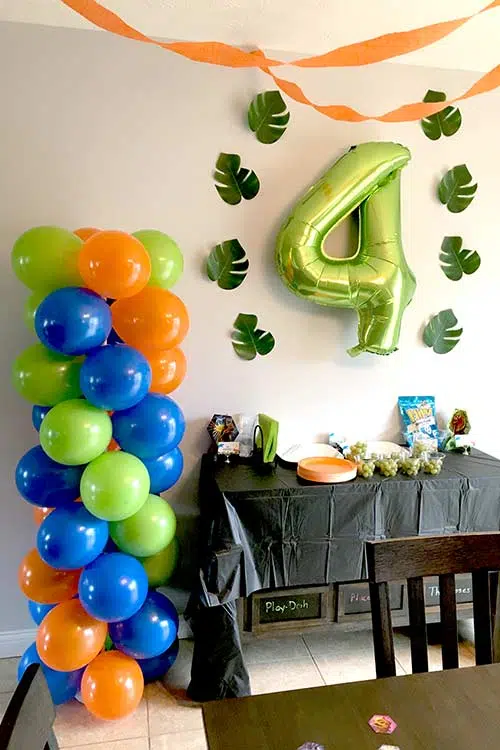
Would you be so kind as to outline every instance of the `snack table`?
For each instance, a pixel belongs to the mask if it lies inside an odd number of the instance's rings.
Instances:
[[[368,479],[359,478],[345,484],[325,485],[310,484],[298,478],[294,469],[278,466],[273,470],[258,470],[248,464],[216,464],[212,455],[203,456],[200,480],[200,511],[201,519],[199,571],[186,614],[192,626],[195,642],[189,694],[193,699],[202,701],[250,695],[248,674],[244,665],[237,619],[236,600],[259,590],[363,580],[367,577],[364,542],[368,540],[428,534],[500,530],[500,461],[475,449],[471,456],[447,453],[442,471],[437,477],[421,473],[413,478],[400,475],[387,479],[378,474]]]

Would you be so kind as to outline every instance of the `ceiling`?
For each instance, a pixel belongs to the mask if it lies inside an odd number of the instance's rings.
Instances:
[[[406,0],[99,0],[103,5],[121,15],[124,20],[149,35],[164,39],[195,40],[216,40],[238,45],[306,54],[317,54],[339,46],[393,31],[400,31],[472,14],[487,4],[487,0],[422,0],[413,3]],[[427,48],[399,58],[398,62],[436,67],[486,71],[498,64],[498,41],[500,37],[500,7],[479,15],[447,38]],[[58,0],[0,0],[0,21],[23,22],[63,27],[94,28]]]

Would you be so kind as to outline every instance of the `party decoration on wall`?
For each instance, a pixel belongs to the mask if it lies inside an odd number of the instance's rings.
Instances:
[[[96,0],[60,0],[67,6],[98,27],[122,37],[157,46],[198,62],[227,66],[233,68],[258,68],[270,76],[277,87],[291,98],[310,107],[333,120],[359,122],[371,119],[383,122],[399,122],[419,120],[442,110],[444,106],[490,91],[500,86],[500,66],[496,66],[477,80],[472,86],[461,95],[444,103],[424,102],[413,102],[381,115],[365,115],[346,105],[318,105],[309,100],[297,84],[279,78],[272,73],[270,68],[282,65],[319,68],[338,67],[357,67],[385,61],[426,47],[446,37],[480,14],[500,6],[500,0],[493,0],[471,15],[410,30],[389,33],[375,38],[343,46],[316,56],[291,61],[282,61],[269,58],[259,49],[247,51],[231,45],[214,41],[208,42],[179,41],[163,42],[143,34]]]
[[[481,262],[480,256],[476,251],[468,250],[462,247],[463,241],[462,237],[456,236],[447,236],[443,240],[439,257],[441,262],[441,268],[448,279],[455,281],[460,280],[464,274],[470,275],[477,271]]]
[[[461,128],[462,119],[460,110],[456,107],[450,106],[446,106],[440,111],[421,120],[422,129],[427,138],[434,140],[438,140],[442,135],[448,137],[454,135]],[[424,98],[423,102],[445,102],[447,97],[444,92],[428,90]]]
[[[290,118],[290,114],[279,90],[260,92],[252,101],[249,106],[248,113],[248,125],[261,143],[267,144],[271,144],[277,141],[281,138],[285,131]]]
[[[416,285],[415,278],[405,258],[401,237],[400,204],[400,172],[410,159],[410,151],[402,145],[386,142],[372,142],[353,147],[337,161],[298,203],[280,230],[276,245],[277,270],[288,288],[297,295],[321,305],[356,309],[359,317],[358,345],[349,350],[351,357],[365,351],[386,356],[397,349],[404,310],[412,300]],[[322,249],[326,236],[356,208],[359,208],[359,246],[355,255],[346,259],[328,257]]]
[[[214,176],[216,189],[223,201],[231,205],[236,205],[240,203],[242,199],[249,200],[253,199],[258,194],[260,187],[260,183],[258,178],[254,171],[241,166],[241,157],[237,154],[230,154],[221,152],[216,163],[216,169]]]
[[[182,274],[184,265],[182,253],[178,246],[172,238],[162,232],[155,230],[139,230],[132,235],[141,242],[145,248],[151,260],[151,275],[148,284],[150,286],[156,286],[165,289],[171,289],[179,279]]]
[[[473,179],[466,165],[462,164],[454,167],[447,172],[441,180],[438,187],[438,196],[441,203],[447,206],[448,210],[453,213],[458,213],[463,211],[469,206],[473,199],[477,190],[477,183],[471,184]]]
[[[275,345],[275,339],[271,333],[257,328],[257,316],[252,314],[246,314],[240,313],[234,322],[234,327],[231,337],[233,347],[239,358],[246,360],[253,360],[258,355],[264,356],[270,353],[273,349]]]
[[[156,494],[172,488],[182,475],[183,459],[179,445],[185,430],[184,415],[174,400],[165,394],[176,389],[186,374],[186,358],[177,346],[188,332],[189,318],[184,302],[166,289],[179,279],[184,264],[179,248],[165,233],[143,229],[135,235],[83,227],[75,233],[56,227],[38,227],[23,234],[13,247],[12,264],[17,276],[33,291],[25,306],[26,323],[40,340],[16,357],[12,372],[14,388],[33,405],[31,419],[41,441],[21,458],[14,474],[18,491],[32,505],[38,545],[24,556],[18,571],[18,582],[38,629],[37,638],[20,660],[19,677],[31,663],[40,663],[56,705],[71,699],[80,691],[87,708],[98,717],[111,719],[126,716],[139,704],[144,686],[144,676],[169,669],[176,657],[177,617],[173,603],[153,590],[169,579],[177,562],[176,517],[170,504]],[[144,665],[126,653],[132,642],[140,646],[145,633],[150,647],[140,649]],[[120,623],[123,635],[113,643],[107,632],[110,623]]]
[[[207,272],[208,278],[212,281],[217,281],[219,287],[226,290],[231,290],[235,289],[242,284],[246,277],[249,266],[249,262],[246,252],[237,239],[231,239],[223,242],[215,246],[212,250],[207,261]]]
[[[434,352],[438,354],[445,354],[450,352],[458,343],[463,332],[463,328],[457,328],[458,322],[456,317],[451,309],[446,309],[431,318],[424,330],[423,335],[423,340],[426,346],[432,347]]]

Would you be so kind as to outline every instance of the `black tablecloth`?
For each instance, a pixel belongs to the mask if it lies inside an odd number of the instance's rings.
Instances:
[[[197,701],[249,694],[248,677],[242,658],[236,615],[236,599],[260,589],[360,580],[367,577],[364,541],[375,539],[500,529],[500,461],[477,450],[470,456],[452,453],[446,455],[442,472],[436,476],[420,474],[415,478],[402,476],[386,479],[377,474],[373,477],[335,485],[314,485],[297,478],[295,470],[279,466],[274,470],[258,470],[247,464],[214,464],[212,455],[203,457],[200,481],[201,549],[199,577],[188,608],[195,639],[195,645],[190,693]]]

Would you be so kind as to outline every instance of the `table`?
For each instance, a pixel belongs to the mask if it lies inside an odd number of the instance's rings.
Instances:
[[[249,677],[243,661],[237,620],[236,601],[258,590],[364,580],[367,576],[364,543],[368,540],[416,535],[500,530],[500,460],[475,450],[472,456],[448,453],[439,476],[420,474],[414,479],[401,475],[388,479],[379,475],[338,485],[312,485],[298,478],[294,469],[279,467],[260,471],[247,464],[215,464],[212,455],[203,456],[200,478],[200,557],[199,572],[186,613],[191,625],[195,640],[190,690],[191,698],[201,701],[250,695]]]
[[[300,690],[208,703],[202,707],[209,750],[297,750],[304,742],[315,742],[324,746],[325,750],[376,750],[385,744],[398,746],[403,750],[497,750],[500,742],[500,663],[489,666],[475,667]],[[375,734],[367,724],[373,714],[389,714],[398,726],[392,735]]]

